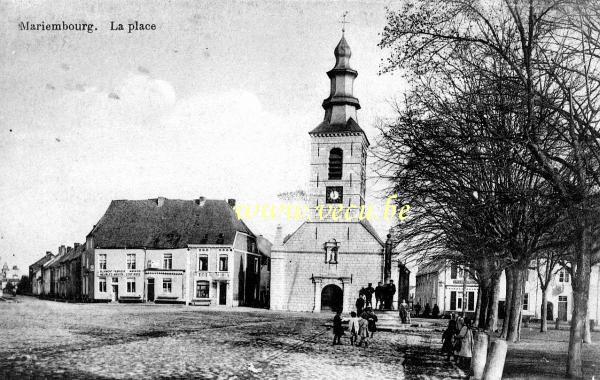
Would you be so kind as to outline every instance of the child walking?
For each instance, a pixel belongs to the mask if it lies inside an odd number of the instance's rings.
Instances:
[[[353,345],[358,342],[357,341],[359,328],[359,319],[357,316],[356,312],[353,311],[350,313],[351,317],[349,320],[349,324],[350,338],[351,345]]]
[[[450,358],[454,353],[454,346],[453,341],[454,337],[457,332],[456,327],[456,320],[450,320],[447,328],[444,332],[442,336],[442,352],[447,355],[447,360],[450,360]]]
[[[333,335],[334,333],[333,345],[340,344],[341,344],[341,340],[340,339],[343,334],[344,336],[344,330],[342,324],[341,312],[342,311],[338,310],[335,315],[333,319]]]

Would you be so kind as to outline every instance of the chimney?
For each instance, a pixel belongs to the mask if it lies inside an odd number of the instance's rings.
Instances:
[[[282,246],[283,244],[283,237],[282,228],[281,224],[278,224],[277,227],[273,244],[273,246]]]
[[[234,199],[228,199],[227,201],[230,207],[234,208],[236,204],[236,200]]]
[[[66,249],[65,245],[61,245],[59,248],[59,255],[62,255],[66,253]]]
[[[162,207],[163,206],[165,201],[165,197],[163,197],[159,196],[157,199],[157,203],[158,207]]]

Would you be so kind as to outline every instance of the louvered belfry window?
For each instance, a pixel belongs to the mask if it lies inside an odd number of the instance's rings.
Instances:
[[[329,170],[328,172],[330,180],[336,180],[342,178],[343,154],[342,149],[338,148],[334,148],[330,150],[329,161]]]

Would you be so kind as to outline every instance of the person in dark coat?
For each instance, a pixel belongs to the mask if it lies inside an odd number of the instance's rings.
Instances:
[[[372,302],[372,297],[375,291],[376,290],[372,287],[372,283],[368,283],[368,287],[366,288],[364,293],[366,297],[366,306],[368,306],[373,307]]]
[[[367,320],[368,322],[368,330],[371,334],[370,335],[371,339],[373,336],[375,331],[377,331],[376,323],[378,319],[376,315],[374,313],[371,307],[366,307],[364,312],[363,313],[363,318]]]
[[[442,352],[447,355],[447,360],[449,361],[451,356],[454,355],[454,337],[458,332],[456,328],[456,320],[450,320],[447,328],[444,332],[442,336]]]
[[[335,315],[333,319],[333,335],[334,333],[333,345],[340,344],[341,344],[341,336],[344,335],[344,329],[342,325],[341,311],[339,310],[338,310]]]
[[[396,287],[392,279],[390,282],[387,286],[386,303],[386,309],[391,310],[393,310],[393,298],[396,292]]]
[[[414,306],[415,312],[415,317],[418,317],[421,309],[421,307],[420,303],[418,303]]]
[[[382,300],[384,292],[384,288],[382,286],[382,282],[378,282],[378,284],[376,288],[375,289],[375,295],[376,303],[375,308],[381,310],[383,309],[383,304]]]
[[[363,295],[359,295],[358,300],[357,298],[356,303],[357,315],[361,316],[365,306],[365,296]]]

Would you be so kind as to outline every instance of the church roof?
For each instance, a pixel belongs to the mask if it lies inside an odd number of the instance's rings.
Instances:
[[[371,234],[383,247],[384,243],[379,236],[374,228],[370,223],[367,219],[360,221],[359,224],[360,222],[370,234]]]
[[[362,129],[354,119],[350,118],[345,125],[341,124],[330,124],[329,121],[325,120],[319,124],[316,128],[309,132],[309,134],[317,134],[340,133],[346,133],[350,132],[359,133],[365,133]]]
[[[229,245],[233,243],[237,231],[254,236],[244,222],[238,219],[232,207],[226,200],[176,200],[163,198],[142,200],[114,200],[98,223],[90,233],[94,240],[95,247],[102,248],[143,248],[166,249],[185,248],[190,244],[218,244]]]

